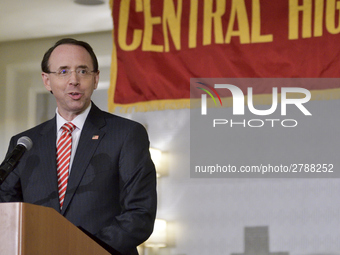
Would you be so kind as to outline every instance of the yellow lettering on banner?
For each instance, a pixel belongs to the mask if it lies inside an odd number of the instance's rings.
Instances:
[[[133,32],[133,38],[132,42],[129,46],[126,41],[127,39],[127,32],[128,28],[129,14],[130,0],[123,0],[125,1],[121,1],[119,12],[118,34],[118,43],[120,48],[126,51],[131,51],[137,49],[141,43],[142,37],[142,30],[136,28]],[[136,12],[140,12],[143,11],[142,2],[141,0],[136,0]]]
[[[299,31],[299,13],[302,12],[302,38],[307,38],[311,37],[312,11],[312,0],[303,0],[303,4],[301,5],[298,4],[299,0],[289,0],[289,34],[288,38],[291,39],[298,39]]]
[[[324,6],[324,0],[315,0],[315,5],[314,22],[314,36],[317,37],[322,36],[323,32],[323,24]]]
[[[134,8],[131,0],[121,0],[119,8],[117,29],[118,33],[118,46],[125,51],[131,51],[136,49],[141,46],[141,51],[158,52],[169,52],[171,42],[176,50],[182,50],[182,42],[181,34],[183,22],[188,20],[188,47],[193,48],[197,47],[198,39],[198,29],[202,29],[202,45],[230,43],[232,37],[239,37],[240,44],[273,42],[273,34],[261,34],[261,13],[260,0],[252,0],[251,21],[250,25],[245,0],[230,0],[230,8],[226,7],[227,0],[190,0],[190,5],[183,4],[187,0],[135,0]],[[290,35],[295,35],[291,38],[298,38],[298,17],[300,12],[303,12],[303,35],[308,35],[308,24],[307,19],[311,14],[309,2],[314,1],[319,4],[324,0],[303,0],[305,5],[299,6],[299,0],[289,0],[291,8],[290,13]],[[144,27],[139,29],[129,27],[130,13],[134,11],[136,13],[142,13],[144,17]],[[152,16],[152,1],[163,1],[163,8],[161,16]],[[316,22],[314,28],[315,34],[322,34],[322,11],[316,10],[315,15],[321,22]],[[184,6],[189,8],[189,17],[182,17]],[[334,8],[328,7],[330,21],[335,14]],[[332,31],[337,30],[334,23],[328,21],[328,28]],[[154,32],[163,34],[163,43],[159,37],[156,42]],[[203,16],[199,16],[199,7],[203,8]],[[226,11],[230,12],[228,16],[228,20],[224,20],[226,15]],[[335,0],[330,0],[333,4]]]
[[[239,36],[241,45],[242,44],[249,43],[250,39],[249,24],[244,0],[232,0],[231,11],[231,13],[227,30],[226,38],[225,39],[225,43],[230,43],[232,35],[233,36]],[[235,22],[237,19],[238,29],[239,30],[233,30],[234,28]]]
[[[154,25],[161,24],[161,17],[152,17],[151,12],[151,5],[150,0],[143,0],[144,4],[144,33],[142,46],[142,50],[145,51],[162,52],[163,50],[163,46],[161,45],[156,45],[152,44],[153,28]]]
[[[178,0],[177,5],[177,14],[176,16],[175,8],[174,4],[172,0],[164,0],[163,13],[163,31],[165,47],[165,52],[169,52],[170,48],[169,46],[169,42],[168,31],[167,29],[168,27],[176,49],[179,50],[181,49],[181,39],[180,35],[181,31],[181,27],[182,5],[182,0]]]
[[[252,22],[251,37],[251,41],[252,43],[271,42],[273,41],[273,34],[261,35],[261,24],[260,5],[260,0],[253,0],[252,3]]]
[[[340,32],[340,15],[339,13],[340,5],[339,1],[331,0],[327,0],[326,13],[326,27],[329,33],[334,34],[336,34]],[[338,19],[338,25],[336,28],[335,23],[335,17],[337,11]]]
[[[212,23],[214,23],[214,31],[215,43],[223,44],[223,34],[222,17],[225,13],[226,5],[226,1],[224,0],[215,0],[216,2],[216,10],[217,11],[213,12],[213,6],[214,0],[205,0],[204,3],[203,25],[203,45],[209,45],[211,44],[212,32]]]
[[[189,36],[188,40],[189,48],[195,48],[197,45],[197,32],[198,14],[198,0],[191,0],[191,4],[189,20]],[[187,1],[189,0],[184,0]]]

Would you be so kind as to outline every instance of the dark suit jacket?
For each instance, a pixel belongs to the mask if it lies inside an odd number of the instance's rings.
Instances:
[[[9,153],[14,148],[19,138],[23,136],[29,136],[33,142],[33,148],[24,154],[14,171],[9,175],[0,188],[0,202],[25,202],[54,208],[75,225],[80,227],[123,254],[137,254],[136,246],[147,239],[152,232],[156,211],[156,176],[155,169],[150,157],[148,136],[143,126],[138,123],[101,111],[92,102],[92,107],[83,128],[69,178],[66,195],[62,211],[60,212],[57,186],[56,163],[56,117],[50,120],[13,137],[10,142]]]

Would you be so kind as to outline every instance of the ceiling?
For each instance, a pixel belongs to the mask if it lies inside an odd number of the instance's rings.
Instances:
[[[75,3],[74,0],[0,0],[0,42],[27,39],[74,34],[96,32],[112,30],[112,21],[109,0],[91,0],[92,1],[101,1],[105,3],[98,5],[80,5]],[[79,1],[90,2],[90,0],[76,0]]]

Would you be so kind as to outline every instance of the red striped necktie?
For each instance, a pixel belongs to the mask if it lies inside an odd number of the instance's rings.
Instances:
[[[76,127],[73,123],[69,122],[67,122],[60,128],[63,130],[61,135],[57,143],[57,166],[58,188],[60,205],[60,209],[62,209],[66,191],[68,178],[69,174],[69,167],[71,155],[72,141],[72,133]]]

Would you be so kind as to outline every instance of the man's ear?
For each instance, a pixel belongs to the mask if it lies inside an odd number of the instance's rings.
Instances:
[[[99,74],[100,72],[99,69],[95,75],[94,80],[95,78],[95,85],[94,89],[97,89],[99,81]]]
[[[51,86],[50,85],[50,79],[48,74],[43,72],[42,74],[42,78],[45,88],[52,93],[53,93],[52,90]]]

